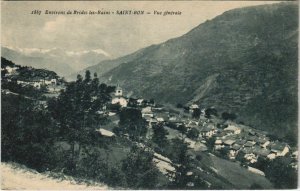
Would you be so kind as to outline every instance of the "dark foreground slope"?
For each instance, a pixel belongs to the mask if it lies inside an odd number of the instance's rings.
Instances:
[[[102,76],[102,80],[111,83],[118,83],[128,91],[132,91],[135,95],[154,99],[159,102],[166,102],[174,104],[196,102],[205,107],[214,106],[221,112],[227,111],[236,113],[244,123],[282,135],[288,132],[295,132],[297,124],[297,77],[298,7],[296,3],[278,3],[280,4],[267,5],[231,10],[217,17],[198,26],[185,35],[158,45],[153,45],[120,59],[109,61],[114,67]],[[96,73],[101,67],[99,65],[88,69]]]

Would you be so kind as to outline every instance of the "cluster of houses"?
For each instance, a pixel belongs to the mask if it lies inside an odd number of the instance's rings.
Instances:
[[[286,156],[291,150],[288,144],[281,142],[277,141],[273,141],[267,136],[265,132],[253,129],[247,126],[238,124],[230,121],[226,121],[221,127],[217,127],[215,123],[209,121],[209,119],[206,119],[192,125],[186,127],[195,128],[199,131],[199,138],[201,142],[206,143],[206,140],[213,138],[214,142],[213,149],[215,152],[219,152],[226,151],[227,157],[234,160],[239,155],[243,158],[250,163],[256,163],[259,157],[272,160],[280,156]]]
[[[251,164],[256,163],[260,157],[271,160],[281,156],[285,156],[292,151],[288,144],[278,141],[272,141],[265,132],[253,129],[247,126],[228,121],[217,124],[216,122],[206,118],[204,109],[201,110],[200,118],[196,120],[188,117],[166,111],[163,107],[159,107],[154,104],[142,104],[143,99],[137,99],[137,104],[141,109],[142,117],[148,122],[150,129],[153,124],[161,123],[168,124],[172,124],[176,127],[183,126],[189,130],[195,128],[199,133],[199,137],[194,141],[189,141],[193,144],[198,141],[204,144],[206,144],[209,139],[213,138],[214,142],[213,151],[217,153],[224,151],[229,159],[233,160],[242,158]],[[119,104],[123,107],[128,107],[130,100],[124,97],[123,94],[122,89],[118,86],[112,100],[112,104]],[[189,107],[190,113],[195,109],[199,109],[199,105],[193,104]],[[297,169],[297,164],[293,166]]]
[[[47,88],[52,90],[53,91],[54,91],[56,86],[57,86],[57,79],[53,78],[54,79],[48,79],[50,78],[44,79],[39,78],[35,77],[37,78],[33,78],[29,80],[24,81],[22,80],[17,80],[17,84],[27,85],[31,85],[36,88],[39,89],[41,88],[41,86],[45,85]]]
[[[231,124],[226,128],[222,131],[218,130],[216,134],[212,135],[216,138],[214,148],[217,152],[217,150],[228,149],[228,157],[231,159],[236,159],[237,155],[241,152],[245,159],[251,163],[257,162],[258,157],[268,158],[272,160],[280,156],[285,156],[289,152],[290,148],[287,144],[276,141],[271,141],[265,134],[261,134],[248,129],[242,129],[236,124]]]
[[[57,78],[45,77],[34,77],[29,79],[23,80],[17,78],[16,81],[17,84],[20,84],[24,86],[28,86],[29,85],[35,87],[36,89],[40,89],[43,85],[44,86],[47,88],[48,93],[57,93],[62,89],[64,89],[64,87],[62,84],[58,83],[58,79]],[[11,80],[15,78],[13,77],[18,75],[18,69],[20,69],[20,67],[18,66],[6,66],[6,67],[1,69],[1,70],[5,70],[8,72],[4,75],[7,79],[7,81],[13,81]]]
[[[8,76],[14,75],[19,68],[18,66],[11,66],[13,67],[9,66],[4,67],[6,68],[1,68],[2,71],[5,70],[8,72],[4,75],[7,77]]]

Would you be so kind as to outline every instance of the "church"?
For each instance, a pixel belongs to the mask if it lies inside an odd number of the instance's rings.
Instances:
[[[113,96],[112,101],[111,103],[114,104],[118,104],[122,107],[127,107],[128,102],[126,98],[123,97],[123,91],[119,85],[116,88],[115,92]]]

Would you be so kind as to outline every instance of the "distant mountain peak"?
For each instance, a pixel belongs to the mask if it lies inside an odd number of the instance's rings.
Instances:
[[[105,51],[101,49],[79,50],[81,51],[66,50],[57,47],[46,49],[48,48],[24,48],[9,46],[2,46],[2,56],[7,58],[15,62],[20,63],[24,65],[33,66],[37,68],[46,68],[58,72],[60,75],[65,76],[69,75],[74,72],[78,71],[89,66],[97,64],[103,60],[110,59],[111,55]]]
[[[9,46],[3,46],[1,47],[5,48],[19,52],[30,56],[35,53],[39,53],[44,54],[51,52],[59,51],[64,53],[69,56],[79,56],[90,53],[95,53],[101,55],[103,55],[109,58],[111,55],[107,52],[102,49],[93,49],[76,51],[70,50],[66,50],[59,48],[55,47],[51,48],[25,48]]]
[[[85,54],[94,53],[101,55],[103,55],[109,58],[111,57],[111,55],[105,51],[101,49],[93,49],[91,50],[75,51],[66,51],[66,54],[70,56],[81,56]]]

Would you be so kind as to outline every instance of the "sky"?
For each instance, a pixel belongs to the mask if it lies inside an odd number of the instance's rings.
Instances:
[[[263,4],[278,3],[270,1],[156,1],[152,2],[146,1],[89,1],[85,2],[73,1],[48,1],[42,2],[34,1],[30,2],[18,1],[1,1],[1,45],[7,47],[32,49],[30,48],[46,49],[59,48],[71,52],[94,50],[102,51],[114,57],[122,56],[153,44],[157,44],[165,41],[169,39],[181,36],[200,24],[217,16],[230,9]],[[71,10],[98,11],[98,10],[114,12],[124,10],[141,10],[152,13],[148,15],[119,15],[115,14],[107,15],[44,15],[45,10],[54,11],[66,11]],[[180,11],[182,15],[153,15],[153,11]],[[30,14],[34,10],[41,10],[43,14],[39,15]]]

